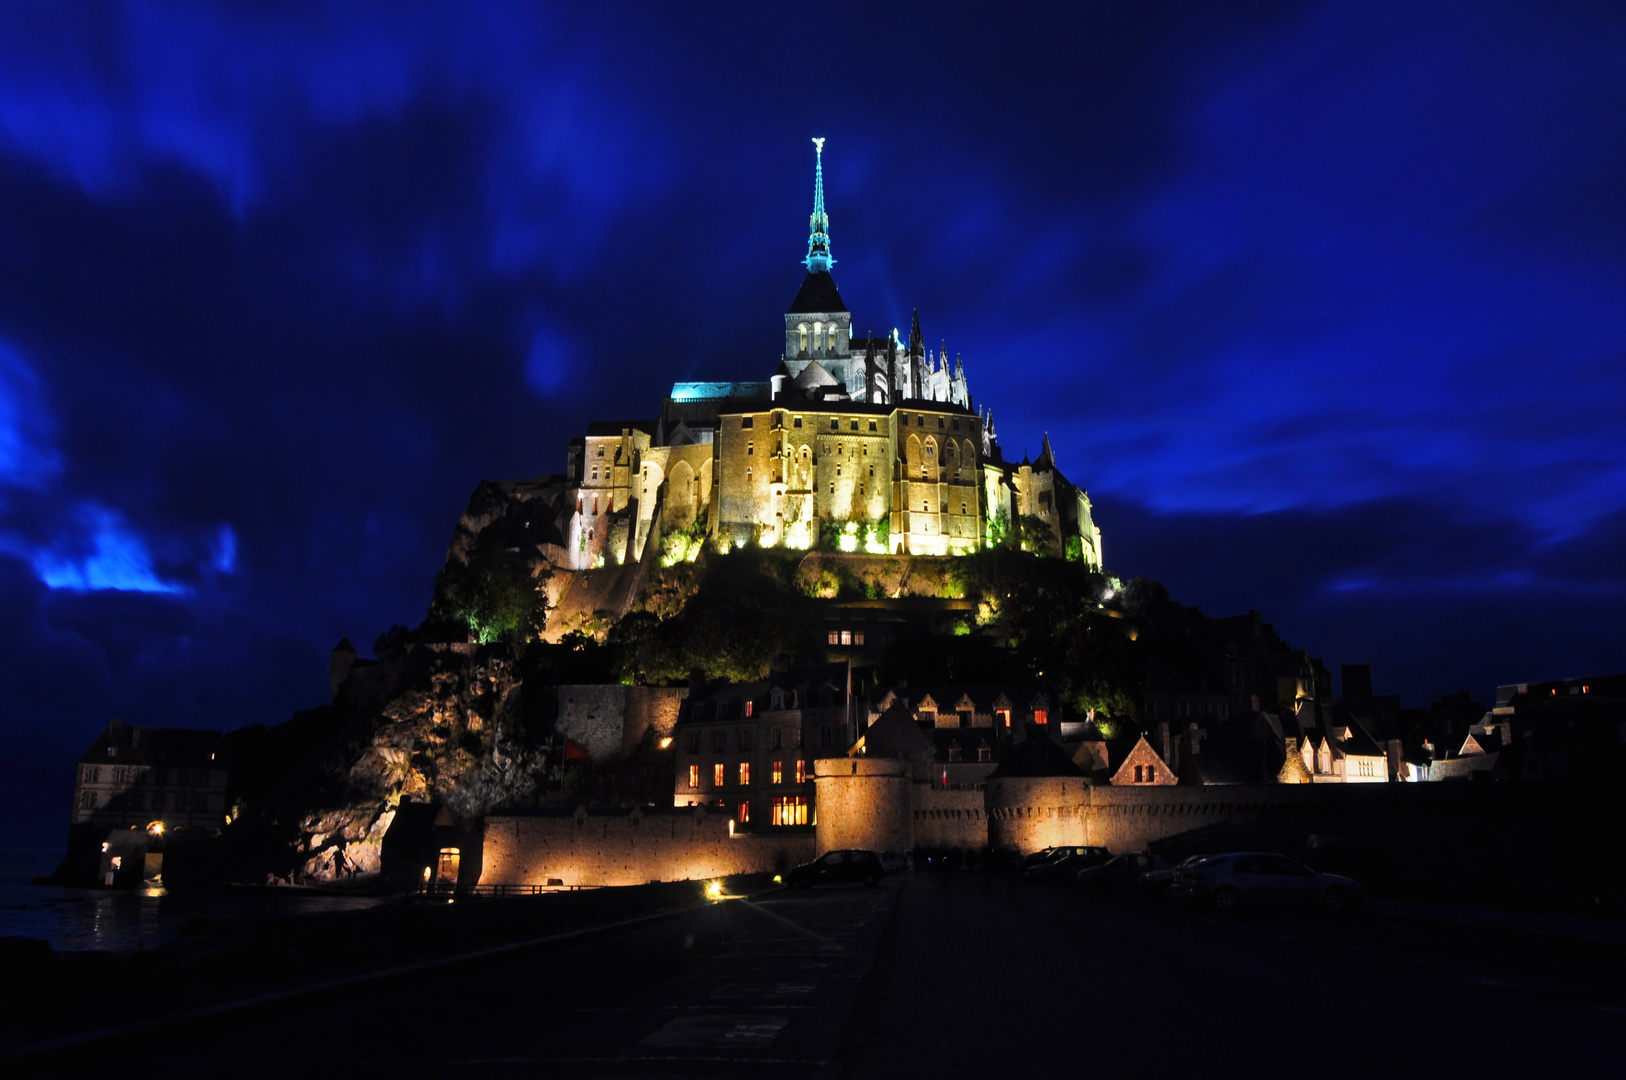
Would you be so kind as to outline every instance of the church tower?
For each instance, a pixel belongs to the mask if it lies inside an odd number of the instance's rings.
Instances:
[[[798,379],[815,363],[843,384],[848,394],[858,400],[867,400],[862,356],[855,365],[849,349],[851,319],[830,272],[835,262],[830,250],[829,221],[825,208],[822,175],[822,150],[825,138],[813,138],[816,154],[815,189],[807,254],[803,261],[807,274],[785,317],[784,365],[792,379]]]

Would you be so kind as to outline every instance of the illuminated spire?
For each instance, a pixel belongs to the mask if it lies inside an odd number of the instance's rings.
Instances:
[[[810,232],[808,253],[803,263],[810,272],[829,272],[835,261],[830,252],[828,215],[825,210],[822,180],[822,148],[826,139],[821,137],[811,139],[816,149],[816,168],[814,208],[810,220]]]

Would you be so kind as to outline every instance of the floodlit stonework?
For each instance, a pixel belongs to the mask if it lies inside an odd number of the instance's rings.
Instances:
[[[836,288],[823,195],[821,146],[805,278],[784,319],[783,352],[767,381],[676,382],[657,419],[597,422],[570,444],[566,475],[575,509],[566,535],[571,569],[581,571],[640,562],[655,541],[665,562],[694,558],[702,543],[807,549],[822,545],[876,554],[961,555],[1012,534],[1026,518],[1049,529],[1053,545],[1031,530],[1022,533],[1022,543],[1101,567],[1101,533],[1093,521],[1089,496],[1060,474],[1047,435],[1037,461],[1007,462],[1000,451],[991,413],[974,404],[962,360],[927,346],[916,314],[906,340],[895,327],[886,336],[854,335],[852,316]]]

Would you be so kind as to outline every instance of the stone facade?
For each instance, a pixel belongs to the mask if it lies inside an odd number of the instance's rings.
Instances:
[[[584,807],[572,813],[492,814],[485,818],[480,884],[574,887],[644,884],[653,881],[682,881],[733,874],[764,872],[812,860],[815,847],[811,831],[767,833],[736,832],[732,819],[699,807],[657,813],[648,808],[591,812]]]

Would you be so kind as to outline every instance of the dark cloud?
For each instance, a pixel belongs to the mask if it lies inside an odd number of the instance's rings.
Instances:
[[[1411,698],[1621,660],[1607,611],[1623,589],[1618,538],[1626,499],[1626,267],[1620,229],[1626,20],[1614,5],[1421,10],[1410,4],[1080,4],[1041,12],[839,4],[787,19],[767,8],[346,5],[11,5],[0,11],[0,630],[0,732],[46,787],[9,786],[6,800],[63,799],[69,758],[108,717],[218,727],[275,719],[324,696],[326,648],[419,618],[456,514],[479,479],[553,472],[586,418],[650,413],[672,379],[761,376],[773,368],[780,314],[798,285],[810,194],[810,135],[824,134],[837,279],[861,329],[906,329],[917,307],[928,338],[964,356],[974,392],[1017,457],[1050,432],[1065,469],[1096,495],[1111,569],[1165,578],[1178,596],[1216,613],[1257,607],[1315,653],[1371,661]]]

